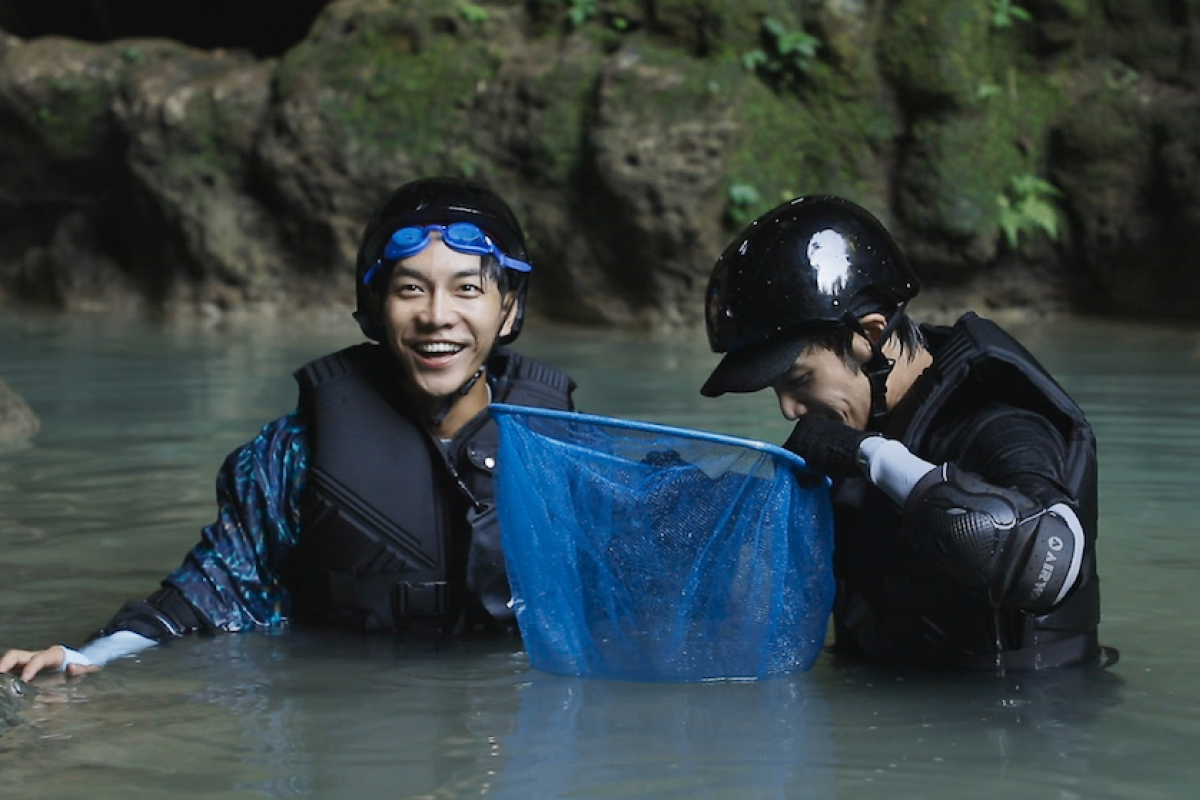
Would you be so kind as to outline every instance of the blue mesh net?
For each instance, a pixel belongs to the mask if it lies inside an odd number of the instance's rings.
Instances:
[[[519,625],[532,666],[551,673],[636,680],[695,680],[757,678],[809,668],[822,648],[833,599],[831,510],[827,481],[791,453],[769,444],[704,432],[591,415],[497,404],[490,407],[501,431],[497,491],[503,547]]]

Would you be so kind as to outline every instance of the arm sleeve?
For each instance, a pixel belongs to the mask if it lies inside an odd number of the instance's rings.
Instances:
[[[65,671],[72,663],[87,666],[102,666],[115,659],[131,655],[156,645],[156,640],[127,630],[121,630],[112,634],[95,638],[79,651],[63,646],[65,656],[59,671]]]
[[[125,630],[155,641],[197,630],[233,631],[280,626],[287,621],[290,597],[279,576],[285,558],[297,541],[299,530],[299,502],[306,470],[308,449],[305,424],[295,412],[268,424],[253,441],[230,453],[219,472],[216,483],[218,514],[216,521],[203,529],[200,542],[188,553],[182,564],[164,580],[162,589],[144,600],[127,604],[99,633],[103,637]]]

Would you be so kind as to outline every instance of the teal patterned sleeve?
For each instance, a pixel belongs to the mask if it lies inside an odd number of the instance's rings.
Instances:
[[[225,461],[216,480],[218,518],[202,530],[201,540],[187,555],[182,565],[166,578],[163,585],[177,589],[211,628],[227,631],[279,628],[289,621],[290,596],[280,577],[286,558],[299,539],[300,503],[308,459],[307,424],[295,411],[265,426],[255,439],[232,452]]]

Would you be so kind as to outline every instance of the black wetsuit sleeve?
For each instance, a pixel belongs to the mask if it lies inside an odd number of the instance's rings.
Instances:
[[[109,622],[93,637],[106,636],[121,630],[131,631],[156,641],[214,627],[187,601],[179,590],[171,586],[165,586],[145,599],[126,603]]]
[[[988,483],[1018,491],[1043,509],[1060,501],[1072,505],[1075,500],[1062,479],[1066,472],[1066,445],[1058,429],[1042,416],[1026,410],[998,405],[962,422],[961,433],[950,445],[942,461],[953,463],[961,469],[975,474]]]

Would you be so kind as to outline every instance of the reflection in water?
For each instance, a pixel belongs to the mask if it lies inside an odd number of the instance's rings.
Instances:
[[[782,798],[796,796],[833,797],[835,759],[829,724],[829,709],[815,681],[804,675],[753,682],[682,684],[636,684],[553,676],[534,672],[523,688],[514,732],[503,740],[509,759],[490,787],[501,797],[730,797]]]
[[[1181,349],[1179,330],[1057,323],[1017,331],[1079,401],[1097,429],[1101,456],[1100,568],[1105,598],[1101,639],[1121,649],[1122,661],[1108,672],[1073,672],[1035,678],[917,674],[837,664],[824,656],[811,672],[757,683],[643,684],[570,679],[531,672],[516,640],[453,644],[439,649],[392,639],[311,631],[188,638],[77,681],[38,680],[42,693],[62,700],[19,707],[23,723],[0,734],[1,793],[17,796],[235,796],[502,797],[1189,797],[1200,773],[1190,745],[1200,734],[1200,621],[1188,612],[1200,599],[1192,522],[1200,513],[1194,470],[1200,454],[1200,349]],[[178,563],[213,513],[212,480],[223,456],[296,401],[290,371],[309,358],[358,339],[352,329],[276,328],[191,331],[89,318],[66,319],[0,315],[0,373],[38,412],[44,427],[30,444],[0,454],[0,648],[80,641],[127,599],[143,596]],[[571,366],[584,410],[779,441],[788,429],[768,395],[702,400],[697,391],[715,360],[699,336],[677,342],[530,327],[520,342],[529,354]]]
[[[1124,680],[1115,670],[1096,668],[1067,669],[1045,674],[1007,674],[926,672],[833,662],[830,668],[836,683],[829,696],[843,760],[839,797],[854,796],[883,784],[901,796],[927,795],[933,783],[938,797],[993,796],[1090,797],[1093,774],[1105,765],[1097,763],[1093,741],[1097,728],[1123,699]]]

